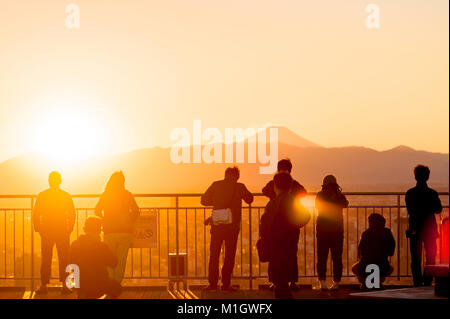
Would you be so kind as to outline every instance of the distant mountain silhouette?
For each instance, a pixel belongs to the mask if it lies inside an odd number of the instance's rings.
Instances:
[[[63,173],[63,188],[73,193],[100,193],[108,177],[115,170],[123,170],[127,179],[126,184],[131,191],[136,193],[185,192],[203,192],[212,180],[223,178],[224,168],[231,164],[173,164],[170,159],[170,148],[155,147],[107,157],[100,157],[82,162],[65,169],[37,154],[31,154],[11,159],[0,164],[0,194],[35,194],[47,186],[47,174],[55,168]],[[415,183],[411,170],[419,163],[430,166],[431,171],[430,185],[442,191],[448,191],[449,179],[449,154],[435,153],[415,150],[409,147],[401,146],[385,151],[377,151],[369,148],[353,146],[349,147],[329,148],[321,147],[300,137],[286,128],[280,127],[279,158],[287,157],[291,159],[294,165],[293,176],[312,191],[319,189],[323,176],[331,173],[336,175],[344,191],[403,191]],[[241,169],[241,180],[248,185],[251,191],[260,192],[262,187],[271,177],[270,175],[259,175],[260,163],[255,164],[237,164]]]
[[[305,147],[321,147],[321,146],[310,141],[300,136],[287,128],[283,126],[271,125],[273,126],[269,126],[265,129],[266,131],[266,135],[268,140],[270,135],[269,133],[271,128],[277,128],[278,130],[278,140],[280,144],[285,144],[294,146],[302,148]]]

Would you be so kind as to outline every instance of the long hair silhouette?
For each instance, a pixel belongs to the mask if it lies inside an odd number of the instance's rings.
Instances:
[[[118,171],[113,173],[106,183],[104,193],[108,198],[118,198],[122,194],[125,192],[125,176],[124,176],[122,171]]]
[[[105,194],[111,195],[123,192],[125,189],[125,179],[124,175],[122,171],[118,171],[113,173],[107,182],[104,190]]]

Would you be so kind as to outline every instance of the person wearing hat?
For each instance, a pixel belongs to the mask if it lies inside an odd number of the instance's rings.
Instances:
[[[316,223],[317,253],[318,257],[317,268],[321,290],[326,290],[326,277],[328,253],[331,249],[331,253],[333,264],[333,282],[330,288],[332,290],[337,290],[341,279],[342,273],[343,232],[343,208],[348,207],[348,201],[345,196],[341,191],[336,179],[333,175],[328,175],[323,180],[322,190],[316,195],[315,205],[318,211],[317,224]]]
[[[366,288],[365,284],[365,280],[367,276],[366,269],[367,265],[374,264],[378,266],[380,270],[380,284],[393,272],[393,268],[389,263],[388,257],[393,256],[395,249],[395,240],[390,229],[385,227],[386,221],[384,217],[377,213],[372,213],[368,218],[369,224],[369,228],[362,233],[358,248],[358,262],[352,266],[352,270],[361,284],[361,289]]]

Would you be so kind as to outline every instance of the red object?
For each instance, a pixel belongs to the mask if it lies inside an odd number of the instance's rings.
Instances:
[[[449,264],[449,218],[447,217],[441,222],[440,241],[440,263],[443,264]]]

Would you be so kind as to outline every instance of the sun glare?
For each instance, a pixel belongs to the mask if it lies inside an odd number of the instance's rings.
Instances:
[[[315,205],[315,196],[311,195],[306,195],[308,196],[301,197],[300,200],[301,203],[304,207],[309,208],[313,208]]]
[[[63,106],[51,109],[40,115],[31,131],[33,143],[32,148],[36,151],[50,158],[55,161],[66,163],[70,163],[82,160],[103,153],[106,143],[104,127],[91,115],[87,112],[82,112],[79,108],[68,106]]]

